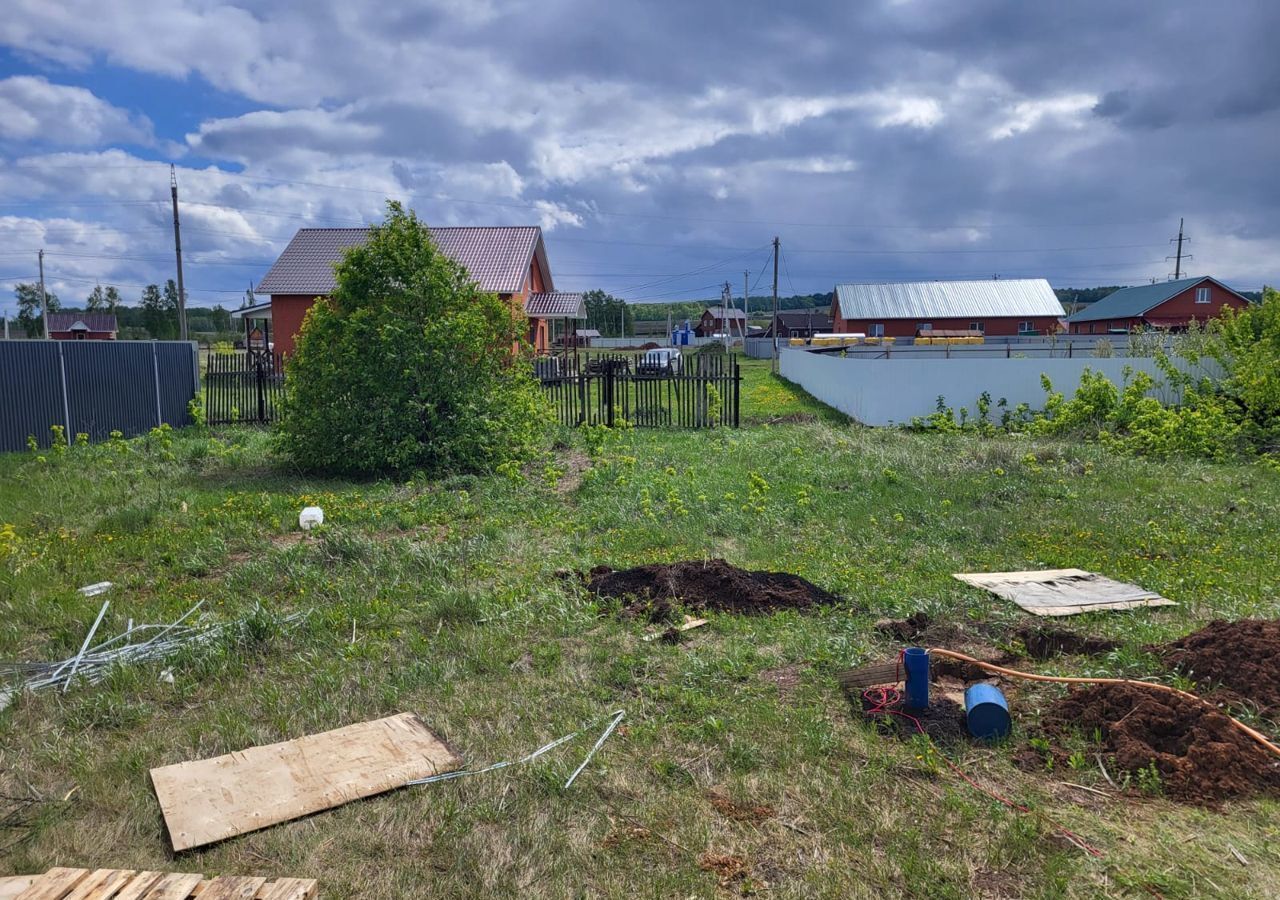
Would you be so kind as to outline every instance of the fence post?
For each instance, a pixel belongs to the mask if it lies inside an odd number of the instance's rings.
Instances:
[[[602,383],[606,409],[606,421],[609,428],[614,427],[614,367],[613,360],[606,360],[604,368],[604,379]]]
[[[158,353],[156,341],[152,340],[151,344],[153,353],[153,381],[157,420],[157,427],[163,424],[163,419],[161,405],[158,364]]]
[[[736,429],[740,427],[740,386],[741,380],[739,364],[735,361],[733,375],[733,427]]]
[[[256,375],[258,410],[258,422],[263,424],[266,420],[265,398],[265,379],[263,369],[263,360],[265,354],[256,358],[255,363]]]
[[[57,342],[61,379],[61,388],[64,411],[65,437],[68,447],[72,444],[74,437],[72,431],[69,410],[68,387],[65,361],[62,342]]]

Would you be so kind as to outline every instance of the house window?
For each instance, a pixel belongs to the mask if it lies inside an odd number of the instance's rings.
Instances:
[[[1207,287],[1197,287],[1195,301],[1198,304],[1206,304],[1211,302],[1211,288],[1206,286]]]
[[[868,335],[872,337],[884,337],[884,323],[877,323],[869,326]]]
[[[75,334],[75,340],[85,340],[86,336],[85,332],[81,331],[77,331]]]
[[[1019,334],[1033,334],[1037,332],[1034,326],[1034,322],[1028,320],[1019,322],[1018,330]]]
[[[1093,323],[1090,323],[1088,327],[1088,332],[1089,334],[1093,334],[1095,333],[1094,329],[1095,327]]]
[[[985,322],[972,322],[969,326],[969,330],[972,331],[985,332]]]
[[[919,323],[917,326],[917,332],[924,331],[932,331],[933,327],[931,323]]]

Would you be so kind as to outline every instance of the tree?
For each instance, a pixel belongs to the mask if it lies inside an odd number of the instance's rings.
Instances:
[[[586,292],[583,296],[587,314],[587,327],[599,330],[603,337],[623,337],[624,323],[627,332],[634,334],[634,312],[626,302],[601,290],[598,289]]]
[[[169,315],[165,299],[157,285],[149,284],[142,292],[140,304],[143,314],[143,325],[154,340],[170,339],[176,331]]]
[[[118,290],[115,286],[107,286],[105,293],[105,300],[108,310],[114,314],[119,307],[123,306],[122,298]]]
[[[41,301],[39,283],[18,283],[14,290],[19,310],[17,318],[28,338],[42,337],[44,333],[42,318],[43,313]],[[60,302],[56,294],[46,291],[47,306],[49,311],[60,310]]]
[[[96,285],[86,298],[86,310],[92,312],[97,312],[103,310],[106,306],[105,294],[101,285]]]
[[[384,222],[373,228],[368,243],[350,249],[335,269],[336,287],[329,297],[316,300],[304,319],[293,354],[287,361],[286,395],[276,446],[303,470],[360,475],[423,470],[429,473],[490,471],[498,466],[527,459],[542,441],[549,421],[549,407],[527,359],[512,350],[528,325],[522,311],[479,287],[465,269],[438,251],[424,223],[392,201]]]
[[[226,310],[219,303],[213,307],[210,313],[210,317],[214,332],[225,333],[231,331],[231,318],[230,311]]]
[[[1239,412],[1247,439],[1258,449],[1272,454],[1280,449],[1280,291],[1264,286],[1261,302],[1240,310],[1224,309],[1220,317],[1209,321],[1210,342],[1207,353],[1223,367],[1225,375],[1221,382],[1221,390]]]

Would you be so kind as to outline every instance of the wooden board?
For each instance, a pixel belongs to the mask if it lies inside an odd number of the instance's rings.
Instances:
[[[54,868],[42,875],[0,880],[0,900],[132,900],[262,900],[314,900],[318,886],[315,880],[286,878],[268,882],[266,878],[257,876],[222,876],[208,881],[200,874],[181,873],[137,872],[133,870]],[[6,893],[10,882],[22,882],[22,889],[13,893]]]
[[[0,878],[0,900],[14,900],[34,882],[36,876],[9,876]]]
[[[1028,612],[1042,616],[1063,616],[1102,610],[1118,610],[1142,607],[1177,605],[1172,601],[1135,585],[1121,582],[1080,569],[982,573],[957,573],[952,577],[1012,601]]]
[[[152,769],[150,773],[175,852],[183,851],[321,811],[358,799],[404,786],[407,782],[460,768],[462,760],[412,713],[403,714],[213,758]]]

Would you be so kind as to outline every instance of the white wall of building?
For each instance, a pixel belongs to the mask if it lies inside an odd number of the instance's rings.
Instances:
[[[1101,373],[1118,386],[1123,384],[1125,368],[1146,372],[1161,383],[1164,378],[1152,358],[1076,358],[1072,359],[940,358],[880,359],[848,358],[788,348],[780,353],[781,376],[801,386],[819,400],[864,424],[880,426],[908,424],[914,417],[924,417],[936,411],[939,395],[958,413],[963,406],[975,417],[977,400],[984,391],[990,393],[993,419],[998,417],[995,404],[1003,397],[1010,411],[1022,402],[1034,409],[1042,409],[1046,397],[1040,377],[1047,374],[1055,390],[1072,397],[1085,368]],[[1152,393],[1168,403],[1176,399],[1162,386]]]

